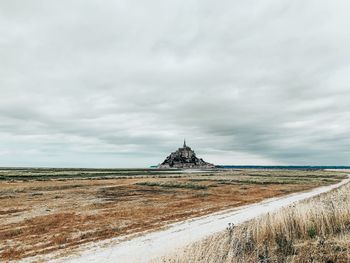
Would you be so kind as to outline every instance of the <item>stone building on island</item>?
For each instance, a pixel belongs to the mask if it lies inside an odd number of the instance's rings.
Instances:
[[[186,145],[186,141],[184,139],[184,143],[182,148],[180,148],[176,151],[171,153],[158,167],[159,168],[185,168],[183,169],[192,168],[202,168],[206,169],[215,167],[215,165],[206,162],[202,159],[201,158],[197,158],[195,153],[190,147]]]

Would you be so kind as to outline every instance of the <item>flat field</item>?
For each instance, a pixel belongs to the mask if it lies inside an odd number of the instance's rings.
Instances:
[[[202,240],[195,242],[168,255],[151,261],[153,263],[185,263],[189,262],[204,263],[221,263],[242,262],[253,263],[257,262],[300,263],[322,262],[331,263],[350,263],[350,183],[348,182],[340,187],[295,204],[255,218],[238,225],[229,225],[226,230],[210,236]]]
[[[188,173],[176,170],[130,169],[4,169],[0,169],[0,259],[7,261],[59,251],[65,253],[74,251],[82,244],[130,234],[159,229],[170,223],[226,209],[260,201],[267,198],[283,195],[337,182],[346,177],[346,172],[323,171],[279,170],[216,170]]]

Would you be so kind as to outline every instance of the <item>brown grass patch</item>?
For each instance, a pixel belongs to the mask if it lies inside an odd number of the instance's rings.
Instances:
[[[308,179],[304,175],[309,172],[289,172],[283,171],[284,175],[288,174],[288,183],[280,183],[282,179],[277,177],[276,171],[267,181],[267,172],[254,172],[254,175],[247,175],[245,171],[230,171],[217,174],[177,175],[146,176],[129,178],[74,180],[12,181],[0,181],[0,196],[2,200],[2,209],[0,215],[0,254],[2,260],[7,260],[21,258],[48,253],[62,249],[67,248],[71,251],[81,244],[123,235],[156,229],[170,223],[241,205],[257,202],[270,197],[278,196],[293,192],[306,190],[316,186],[329,184],[329,181],[322,181],[326,175],[328,179],[340,180],[342,175],[332,176],[318,171],[324,177],[317,178],[315,174]],[[229,183],[219,183],[225,180]],[[263,174],[260,179],[259,173]]]
[[[6,261],[9,260],[11,260],[20,259],[24,253],[24,249],[11,247],[4,247],[6,248],[2,249],[1,256],[2,259]]]
[[[288,262],[292,263],[307,262],[350,262],[350,183],[340,188],[303,202],[260,217],[238,226],[229,226],[225,232],[210,237],[202,241],[191,245],[176,254],[156,260],[153,262],[173,263],[198,262],[209,263],[220,262],[224,263],[233,262]]]

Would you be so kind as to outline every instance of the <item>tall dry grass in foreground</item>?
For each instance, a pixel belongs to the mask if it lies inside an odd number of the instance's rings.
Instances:
[[[229,226],[225,232],[210,237],[200,242],[195,243],[183,250],[156,261],[154,262],[170,262],[174,263],[203,262],[209,263],[242,262],[325,262],[329,263],[336,262],[350,262],[350,183],[330,192],[267,215],[258,218],[238,226]]]

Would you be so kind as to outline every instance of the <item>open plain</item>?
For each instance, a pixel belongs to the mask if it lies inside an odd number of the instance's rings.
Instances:
[[[63,255],[79,251],[80,245],[130,234],[156,230],[164,227],[169,224],[227,209],[261,201],[265,199],[311,189],[315,187],[337,183],[346,177],[346,172],[302,170],[218,170],[198,171],[194,173],[185,173],[181,170],[125,169],[4,169],[0,170],[0,197],[2,205],[0,212],[0,251],[2,260],[9,261],[47,254],[53,252],[59,252]]]
[[[218,231],[199,240],[170,251],[169,255],[160,257],[154,260],[150,260],[146,262],[159,263],[215,263],[243,262],[252,263],[258,262],[295,263],[319,263],[323,262],[330,263],[350,263],[350,178],[338,184],[315,189],[310,192],[305,193],[308,197],[301,197],[300,193],[293,196],[299,196],[297,203],[295,198],[291,204],[287,202],[277,210],[271,209],[266,205],[263,213],[258,213],[259,207],[254,206],[254,216],[249,218],[249,214],[246,218],[232,216],[228,226],[225,230]],[[281,197],[285,202],[289,198]]]

